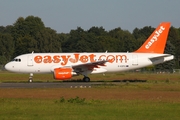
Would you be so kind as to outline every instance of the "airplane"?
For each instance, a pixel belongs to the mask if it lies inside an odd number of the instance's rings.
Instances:
[[[54,79],[61,80],[67,80],[71,78],[76,75],[84,75],[83,82],[90,82],[89,74],[101,73],[112,72],[116,72],[127,71],[142,68],[147,66],[159,64],[168,61],[173,60],[174,56],[170,54],[164,54],[164,50],[165,48],[168,35],[170,26],[170,22],[163,22],[159,24],[159,25],[149,37],[143,44],[140,48],[133,52],[115,52],[93,53],[34,53],[34,52],[27,54],[20,55],[16,57],[11,61],[5,65],[5,69],[12,72],[23,73],[30,73],[28,82],[33,82],[33,74],[38,73],[53,73]]]

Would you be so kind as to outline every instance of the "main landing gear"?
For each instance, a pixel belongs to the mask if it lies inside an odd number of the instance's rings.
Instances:
[[[33,73],[30,73],[30,75],[28,81],[30,83],[34,82],[33,81]],[[84,76],[83,81],[86,82],[90,82],[90,78],[86,76]]]
[[[83,81],[86,82],[90,82],[90,78],[86,76],[84,76]]]
[[[28,82],[31,83],[33,82],[33,73],[30,73],[29,79]]]

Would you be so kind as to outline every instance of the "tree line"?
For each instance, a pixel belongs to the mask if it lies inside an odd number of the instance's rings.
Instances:
[[[156,29],[150,26],[146,26],[142,28],[135,28],[132,33],[126,30],[121,29],[120,27],[107,31],[102,27],[98,27],[94,26],[87,30],[82,29],[81,27],[76,27],[78,29],[72,30],[68,33],[58,33],[54,30],[50,28],[45,26],[41,18],[33,16],[29,16],[25,18],[21,17],[17,19],[13,25],[0,26],[0,64],[3,65],[15,57],[15,56],[27,53],[31,53],[32,51],[37,52],[64,52],[62,53],[71,52],[106,52],[104,51],[113,52],[127,52],[127,51],[131,52],[137,50],[144,42],[150,35],[150,34]],[[165,53],[173,54],[176,60],[150,68],[157,69],[167,69],[180,68],[178,59],[180,55],[180,28],[171,27],[170,30],[166,46]]]

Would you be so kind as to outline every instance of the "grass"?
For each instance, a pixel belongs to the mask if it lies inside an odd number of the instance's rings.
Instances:
[[[136,81],[140,82],[146,80],[144,81],[155,82],[164,81],[168,82],[171,81],[180,82],[180,75],[176,73],[174,74],[165,73],[165,74],[147,73],[143,73],[129,72],[126,72],[122,73],[109,73],[102,75],[104,74],[97,74],[89,75],[89,78],[90,76],[92,82],[94,81],[113,82],[118,81],[116,82],[123,81],[128,81],[126,80],[132,81]],[[3,71],[3,73],[1,70],[0,75],[0,82],[27,82],[29,77],[29,74],[20,74]],[[33,78],[34,80],[34,82],[63,82],[61,81],[56,80],[53,78],[53,74],[34,74]],[[75,77],[68,81],[77,81],[83,78],[83,76],[75,76]]]
[[[107,100],[109,101],[103,100],[86,100],[82,102],[68,102],[68,100],[65,100],[65,102],[59,102],[63,99],[56,100],[48,99],[16,99],[10,98],[12,99],[0,99],[0,111],[1,111],[0,115],[0,119],[3,120],[10,120],[8,119],[15,120],[50,120],[48,119],[55,120],[60,120],[58,119],[65,120],[69,119],[78,120],[85,120],[83,119],[90,120],[94,119],[101,120],[110,120],[108,119],[115,120],[119,119],[128,120],[142,120],[140,119],[153,120],[159,119],[166,120],[178,120],[180,117],[180,103],[173,103],[157,101],[155,102],[150,101],[134,100]]]
[[[104,76],[100,74],[90,76],[93,82],[97,81],[101,81],[105,82],[101,85],[92,86],[92,88],[0,88],[0,120],[49,120],[71,120],[110,120],[108,119],[115,120],[119,119],[126,120],[167,120],[179,120],[180,118],[180,75],[178,74],[157,74],[123,73],[111,74],[107,74]],[[6,72],[0,72],[0,82],[27,82],[28,74],[17,74]],[[53,79],[51,74],[38,74],[34,76],[34,82],[48,82],[46,81],[58,82]],[[123,80],[146,80],[146,82],[119,82],[115,86],[112,81],[121,81]],[[75,79],[79,79],[83,76],[72,78]]]

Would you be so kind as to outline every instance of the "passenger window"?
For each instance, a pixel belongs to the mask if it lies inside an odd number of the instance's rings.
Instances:
[[[20,62],[21,62],[21,59],[16,59],[18,58],[14,59],[11,61]]]

